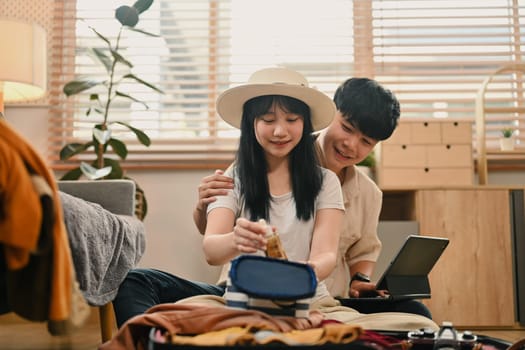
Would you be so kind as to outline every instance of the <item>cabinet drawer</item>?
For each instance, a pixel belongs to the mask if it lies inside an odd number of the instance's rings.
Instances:
[[[410,142],[417,144],[437,144],[441,143],[441,127],[440,122],[410,122]]]
[[[391,187],[406,186],[412,187],[415,186],[431,186],[454,185],[472,185],[473,179],[472,168],[428,168],[413,168],[409,169],[403,168],[385,168],[380,171],[379,178],[380,186],[384,187],[393,186]]]
[[[410,123],[399,123],[390,138],[389,138],[381,143],[386,144],[403,144],[410,143],[411,140],[410,135]]]
[[[453,143],[468,144],[472,142],[472,123],[464,121],[406,121],[400,123],[390,138],[382,142],[385,144],[426,144]]]
[[[425,166],[426,162],[426,146],[420,145],[412,145],[398,144],[400,145],[383,144],[381,150],[381,162],[382,166],[399,167],[410,167]]]
[[[473,166],[472,161],[472,154],[471,145],[461,144],[449,144],[447,145],[431,145],[427,146],[426,164],[430,167],[468,167]]]
[[[441,124],[442,142],[445,143],[449,143],[472,144],[472,124],[469,122],[444,122]]]

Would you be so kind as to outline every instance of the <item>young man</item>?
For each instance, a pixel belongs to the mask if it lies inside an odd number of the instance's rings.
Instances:
[[[321,162],[324,166],[337,174],[341,183],[346,211],[343,221],[343,230],[340,237],[338,260],[335,270],[325,282],[332,296],[349,297],[358,297],[362,293],[376,292],[380,295],[384,295],[386,291],[376,291],[375,284],[365,281],[372,273],[382,245],[377,236],[377,228],[382,202],[382,193],[374,182],[354,166],[365,159],[377,143],[390,137],[396,127],[400,115],[399,102],[393,94],[373,80],[365,78],[351,78],[340,85],[334,96],[337,111],[334,119],[328,127],[320,132],[316,141]],[[172,302],[195,295],[206,294],[222,295],[225,287],[186,280],[162,271],[150,269],[135,269],[130,272],[121,286],[113,303],[119,328],[129,317],[142,313],[152,306],[164,302]],[[193,214],[195,223],[201,233],[204,233],[206,225],[206,211],[208,204],[215,201],[217,196],[226,194],[228,189],[233,188],[233,181],[219,170],[203,179],[199,187],[199,200]],[[386,303],[378,309],[379,302],[358,308],[361,313],[388,311],[415,313],[430,317],[430,313],[423,304],[416,301],[404,301],[406,302]]]

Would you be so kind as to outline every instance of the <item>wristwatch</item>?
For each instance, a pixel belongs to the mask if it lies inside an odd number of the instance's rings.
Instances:
[[[371,281],[369,276],[360,272],[356,272],[351,278],[350,284],[351,286],[352,282],[357,280],[358,281],[365,282],[369,283]]]

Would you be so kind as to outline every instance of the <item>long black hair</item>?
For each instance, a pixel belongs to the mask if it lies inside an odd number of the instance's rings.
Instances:
[[[291,152],[289,164],[292,182],[292,190],[296,208],[296,217],[301,220],[309,220],[315,212],[315,200],[321,189],[323,178],[315,153],[312,123],[310,109],[304,102],[291,97],[279,95],[267,95],[250,99],[244,104],[241,125],[241,132],[238,151],[236,157],[236,169],[239,180],[240,191],[244,199],[246,208],[250,214],[250,220],[254,221],[263,218],[268,220],[271,198],[267,174],[267,164],[263,149],[257,141],[254,128],[255,119],[267,114],[274,104],[287,112],[302,116],[304,123],[303,131],[301,140]]]

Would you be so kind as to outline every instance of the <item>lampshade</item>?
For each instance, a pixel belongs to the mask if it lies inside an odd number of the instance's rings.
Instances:
[[[47,83],[47,76],[46,31],[38,25],[12,20],[0,19],[0,112],[3,112],[3,106],[4,102],[13,102],[37,99],[43,96],[45,92]]]

